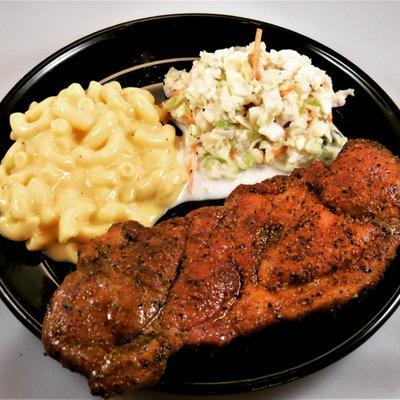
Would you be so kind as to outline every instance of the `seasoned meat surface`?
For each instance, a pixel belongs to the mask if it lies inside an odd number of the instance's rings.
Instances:
[[[331,173],[322,177],[318,183],[321,191],[321,199],[323,203],[339,212],[345,213],[352,216],[362,216],[367,215],[382,218],[398,218],[400,213],[400,172],[398,159],[385,148],[379,144],[364,140],[356,140],[344,148],[330,168]]]
[[[122,224],[114,224],[106,234],[81,247],[78,269],[66,277],[52,298],[43,326],[43,338],[46,352],[59,360],[70,369],[78,371],[92,380],[107,363],[106,356],[114,351],[120,351],[121,357],[130,344],[157,316],[166,299],[170,288],[176,276],[177,269],[180,265],[186,241],[186,225],[184,219],[176,218],[161,224],[150,230],[133,221]],[[152,370],[137,371],[136,381],[152,382]],[[151,341],[146,342],[142,339],[141,346],[143,352],[155,351]]]
[[[314,311],[333,308],[358,296],[360,292],[376,283],[395,254],[399,243],[399,205],[400,165],[398,159],[377,143],[364,140],[352,140],[329,168],[316,161],[307,168],[297,170],[289,176],[278,176],[255,185],[239,186],[226,200],[224,206],[203,208],[193,211],[184,218],[173,218],[150,229],[133,222],[114,225],[108,233],[81,247],[78,269],[68,276],[53,296],[43,326],[43,340],[47,354],[59,359],[64,365],[87,376],[93,393],[107,397],[128,390],[153,384],[161,377],[170,355],[185,345],[211,344],[222,345],[241,335],[251,334],[283,319],[298,319]]]

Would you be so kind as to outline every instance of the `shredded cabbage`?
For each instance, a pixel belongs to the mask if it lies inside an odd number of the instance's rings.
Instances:
[[[347,140],[332,123],[332,108],[345,105],[346,97],[355,93],[352,89],[333,91],[331,78],[322,70],[312,65],[310,58],[293,50],[267,51],[262,41],[259,62],[259,80],[253,79],[251,59],[254,49],[254,42],[245,47],[234,47],[218,50],[213,53],[202,51],[189,72],[171,68],[165,77],[164,92],[169,99],[164,102],[164,106],[178,124],[184,128],[188,149],[195,146],[200,168],[210,177],[216,179],[225,178],[234,179],[241,171],[267,164],[288,172],[299,166],[303,166],[315,159],[328,163],[333,161]]]

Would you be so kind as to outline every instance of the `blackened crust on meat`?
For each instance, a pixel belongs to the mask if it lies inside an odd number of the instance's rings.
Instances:
[[[376,284],[395,255],[399,242],[400,198],[400,165],[398,159],[379,144],[364,140],[353,140],[348,143],[335,162],[329,167],[317,162],[288,176],[278,176],[255,185],[240,185],[227,199],[224,206],[203,208],[193,211],[184,218],[174,218],[149,229],[132,222],[114,225],[107,234],[83,246],[80,251],[78,270],[68,276],[53,296],[44,323],[42,336],[46,352],[69,368],[87,375],[93,393],[108,397],[131,389],[156,384],[164,371],[169,356],[185,345],[211,344],[222,345],[241,335],[251,334],[283,319],[298,319],[312,312],[335,307],[357,296],[364,290]]]
[[[99,376],[108,364],[108,358],[116,353],[121,354],[133,346],[133,342],[157,316],[164,303],[181,263],[186,239],[186,226],[184,218],[176,218],[159,225],[151,230],[135,222],[113,225],[106,234],[82,246],[79,254],[80,260],[76,271],[67,276],[54,295],[49,305],[43,326],[42,335],[46,353],[57,359],[65,366],[86,375],[91,381]],[[155,382],[151,369],[142,368],[141,373],[137,370],[135,379],[137,385]],[[147,341],[148,345],[143,347],[142,357],[157,354],[152,341]],[[140,343],[145,343],[144,339],[139,337]]]
[[[320,188],[322,202],[332,207],[339,212],[358,217],[367,215],[385,219],[392,218],[398,218],[400,211],[400,177],[399,160],[380,144],[366,140],[353,141],[344,148],[330,168],[331,172],[320,179],[318,183]]]

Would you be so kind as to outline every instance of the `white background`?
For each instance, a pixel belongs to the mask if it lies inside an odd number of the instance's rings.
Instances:
[[[204,12],[230,14],[259,19],[291,29],[317,40],[334,49],[352,61],[378,82],[399,106],[400,103],[400,2],[236,2],[221,1],[209,2],[48,2],[0,2],[0,99],[4,96],[19,79],[44,58],[65,45],[85,35],[117,23],[154,15],[188,12]],[[310,376],[283,386],[257,392],[215,397],[219,400],[235,400],[335,398],[400,398],[400,309],[391,318],[373,337],[351,354],[329,367]],[[64,369],[56,362],[43,356],[41,342],[17,321],[0,300],[0,398],[90,398],[85,379]],[[123,398],[146,399],[186,399],[190,397],[143,391]],[[268,41],[268,32],[264,32],[264,40]],[[5,137],[10,132],[0,132]],[[193,399],[204,400],[198,396]],[[215,398],[208,395],[207,400]]]

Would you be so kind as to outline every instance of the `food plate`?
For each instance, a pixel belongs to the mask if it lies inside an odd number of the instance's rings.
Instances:
[[[334,110],[334,120],[339,129],[349,138],[360,137],[378,140],[396,154],[400,154],[400,111],[379,86],[356,66],[330,49],[297,33],[267,23],[230,16],[193,14],[164,16],[124,23],[92,34],[66,47],[45,60],[25,76],[9,93],[0,104],[0,127],[4,137],[0,145],[2,157],[10,145],[8,117],[10,113],[26,109],[32,101],[45,98],[56,93],[74,81],[86,87],[92,79],[105,83],[116,78],[123,86],[142,86],[157,92],[159,84],[170,67],[189,68],[193,60],[203,48],[210,51],[235,45],[245,45],[253,40],[256,27],[263,28],[267,49],[291,48],[312,58],[313,64],[325,70],[333,78],[334,88],[354,87],[356,96],[348,101],[346,107]],[[362,295],[337,311],[315,314],[297,322],[283,322],[258,334],[239,339],[218,350],[212,348],[186,349],[171,358],[166,373],[157,388],[173,391],[210,393],[257,389],[283,383],[304,376],[333,362],[351,351],[374,333],[396,308],[400,301],[400,270],[397,257],[388,268],[385,275],[376,288]],[[35,335],[39,336],[46,305],[57,286],[74,267],[69,264],[55,262],[38,253],[27,252],[23,243],[12,242],[0,238],[0,295],[14,313]],[[193,209],[211,202],[194,202],[181,205],[169,211],[168,215],[183,215]]]

